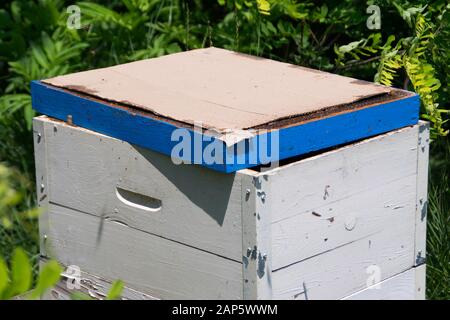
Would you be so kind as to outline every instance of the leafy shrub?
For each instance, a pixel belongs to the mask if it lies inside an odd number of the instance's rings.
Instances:
[[[39,212],[34,207],[33,194],[29,191],[34,184],[16,170],[6,167],[0,163],[0,257],[5,257],[9,262],[10,256],[16,246],[21,246],[25,247],[32,259],[34,274],[37,274],[38,246],[38,235],[36,218]]]
[[[393,2],[402,18],[406,21],[413,32],[410,36],[399,39],[395,45],[393,45],[395,38],[392,34],[384,44],[381,43],[381,33],[372,34],[369,38],[353,42],[335,49],[338,57],[338,64],[349,55],[357,60],[375,54],[379,54],[379,61],[378,70],[375,76],[375,81],[388,86],[392,86],[402,67],[406,73],[404,88],[408,89],[409,80],[412,84],[412,88],[421,96],[424,112],[423,117],[432,123],[432,137],[446,136],[449,132],[444,127],[445,120],[442,115],[449,114],[449,110],[439,107],[439,91],[441,87],[439,76],[444,79],[448,77],[449,65],[448,50],[442,50],[448,45],[450,25],[450,4],[446,5],[442,3],[430,8],[425,12],[427,6],[412,6],[406,9],[397,2]],[[443,88],[442,93],[447,98],[443,101],[448,104],[448,88]],[[442,68],[448,73],[439,75],[437,69]],[[447,54],[447,58],[442,59],[442,55]],[[438,13],[433,12],[439,7]],[[441,36],[446,33],[448,34],[443,38]]]
[[[0,300],[6,300],[21,295],[25,298],[36,299],[45,293],[45,291],[54,286],[59,281],[62,269],[56,261],[50,261],[45,264],[39,274],[36,285],[32,291],[28,292],[32,285],[33,276],[32,275],[32,267],[27,255],[21,248],[16,248],[13,255],[11,265],[11,270],[10,272],[4,260],[0,258]]]

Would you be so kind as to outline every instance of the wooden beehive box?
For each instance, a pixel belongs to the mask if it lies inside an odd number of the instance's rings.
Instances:
[[[424,298],[426,199],[428,153],[428,126],[418,122],[418,97],[407,92],[263,59],[240,55],[224,50],[210,48],[37,82],[32,85],[34,108],[47,116],[35,117],[34,126],[39,206],[46,209],[40,218],[41,250],[42,257],[54,257],[66,266],[76,265],[95,291],[117,278],[125,281],[130,298],[193,299],[356,299]],[[244,154],[244,160],[211,164],[190,156],[181,160],[197,163],[177,165],[170,156],[175,143],[170,139],[173,130],[184,128],[192,137],[205,135],[236,156]],[[234,148],[242,140],[249,145],[263,133],[278,133],[279,151],[272,160],[280,162],[277,167],[263,168],[261,159],[251,162],[259,147],[242,152]],[[208,132],[195,130],[194,123],[201,121]],[[199,150],[205,151],[207,144],[202,143]]]

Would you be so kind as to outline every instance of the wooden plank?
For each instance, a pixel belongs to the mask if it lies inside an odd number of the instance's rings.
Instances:
[[[241,197],[240,174],[227,175],[191,165],[175,165],[166,156],[131,145],[127,143],[80,128],[75,128],[59,122],[44,120],[49,132],[46,143],[49,167],[50,185],[54,191],[49,198],[51,202],[95,215],[113,221],[118,221],[131,227],[176,241],[241,262],[242,256]],[[118,190],[125,190],[148,200],[153,199],[160,201],[162,207],[151,210],[146,210],[123,199]]]
[[[417,148],[418,126],[406,128],[360,142],[283,166],[266,173],[271,175],[272,191],[271,200],[274,213],[271,221],[276,222],[331,203],[386,184],[395,180],[415,174],[417,170]]]
[[[423,265],[417,266],[415,268],[415,273],[416,271],[415,278],[415,282],[416,294],[415,299],[418,300],[425,300],[426,298],[426,264],[421,264]]]
[[[242,237],[243,277],[243,295],[245,300],[266,299],[272,299],[272,294],[271,282],[272,272],[271,235],[271,209],[266,197],[269,193],[270,184],[267,176],[261,177],[243,176],[242,181],[242,217],[243,233]]]
[[[172,241],[130,228],[122,224],[70,209],[50,204],[49,217],[51,227],[48,239],[54,257],[65,265],[75,265],[86,272],[100,276],[109,281],[120,279],[124,281],[127,286],[144,293],[164,299],[242,299],[242,264]]]
[[[36,182],[37,204],[40,211],[39,222],[40,244],[40,253],[44,255],[47,254],[47,235],[49,230],[48,217],[47,213],[49,204],[50,192],[50,186],[48,178],[48,165],[47,161],[48,159],[46,145],[46,129],[43,120],[47,117],[43,116],[42,118],[33,118],[33,129],[34,151],[36,175]]]
[[[112,106],[104,102],[81,97],[77,94],[46,85],[40,82],[32,82],[31,86],[33,103],[33,108],[39,112],[64,121],[70,117],[72,122],[79,126],[138,145],[170,156],[180,141],[172,139],[172,134],[177,127],[171,123],[159,120],[128,107]],[[308,121],[292,126],[279,129],[279,141],[274,143],[278,146],[270,156],[270,161],[277,161],[369,137],[410,125],[416,124],[418,120],[419,100],[418,96],[411,96],[391,102],[383,103],[368,107],[336,114],[332,116]],[[207,147],[218,143],[222,152],[222,157],[211,163],[193,152],[179,155],[183,161],[199,164],[213,170],[230,173],[264,163],[264,154],[270,154],[264,141],[264,134],[255,134],[250,138],[246,138],[244,145],[255,145],[256,148],[246,148],[242,159],[238,148],[226,148],[227,135],[219,136],[211,134],[201,134],[188,127],[186,131],[190,141],[197,139],[201,140],[201,154],[205,154]],[[238,131],[233,128],[224,128],[231,131],[232,135],[239,137],[253,135],[248,130]]]
[[[425,291],[424,282],[422,286],[417,284],[425,277],[425,265],[420,265],[422,266],[412,268],[362,290],[341,299],[344,300],[418,300],[423,300]]]
[[[415,217],[416,175],[410,175],[382,186],[345,198],[338,200],[317,208],[312,208],[308,211],[272,224],[272,243],[273,266],[274,270],[336,248],[380,232],[388,226],[404,224],[410,225],[413,233]]]
[[[346,77],[258,57],[254,57],[223,49],[210,47],[99,69],[76,73],[45,80],[45,83],[90,95],[100,99],[128,105],[175,120],[187,122],[202,121],[206,126],[221,130],[225,128],[234,128],[243,129],[275,121],[280,118],[290,117],[300,114],[308,114],[334,106],[340,106],[364,99],[395,91],[396,89]]]
[[[427,210],[428,202],[427,198],[428,178],[429,147],[429,125],[427,122],[421,121],[419,125],[419,131],[417,155],[417,187],[416,210],[416,220],[415,231],[416,237],[415,241],[416,245],[415,253],[416,261],[416,266],[425,263],[426,255],[426,237],[427,215]]]
[[[273,299],[339,299],[359,290],[366,288],[372,277],[376,275],[381,281],[411,268],[414,264],[412,257],[414,250],[414,239],[413,224],[407,222],[403,224],[389,225],[380,232],[347,244],[335,249],[299,262],[273,272],[272,279]]]
[[[77,279],[71,274],[66,274],[67,268],[62,275],[61,279],[55,287],[47,291],[41,298],[43,300],[72,300],[72,296],[76,293],[82,293],[95,300],[101,300],[105,299],[111,287],[112,282],[101,277],[93,275],[82,270],[81,269]],[[124,285],[121,295],[120,300],[158,300],[158,299],[147,294],[135,290]],[[41,266],[48,260],[44,258],[41,258],[40,264]]]

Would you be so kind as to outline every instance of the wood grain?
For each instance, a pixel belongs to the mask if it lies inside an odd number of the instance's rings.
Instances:
[[[397,180],[378,188],[369,190],[353,196],[332,202],[318,208],[314,208],[290,218],[272,224],[272,242],[273,266],[275,270],[322,253],[333,250],[339,247],[382,231],[392,225],[406,224],[411,227],[410,233],[414,233],[415,209],[415,198],[416,176],[413,175]]]
[[[75,282],[73,277],[65,275],[63,271],[62,277],[55,287],[47,291],[41,298],[43,300],[72,300],[75,293],[80,293],[84,294],[90,298],[96,300],[104,300],[107,296],[112,284],[111,281],[103,279],[102,277],[90,274],[80,269],[80,277],[76,280],[80,287],[79,289],[74,287]],[[147,294],[137,291],[126,286],[124,286],[119,300],[158,300],[158,299]],[[41,267],[48,260],[42,257],[41,256],[40,263]],[[70,288],[67,284],[68,280],[71,285]]]
[[[415,174],[417,170],[417,146],[418,128],[414,126],[395,131],[356,143],[344,147],[283,166],[267,173],[273,175],[271,179],[272,187],[271,201],[276,214],[272,215],[273,222],[280,221],[311,209],[317,208],[337,200],[353,196],[358,193],[382,186],[400,178]]]
[[[380,281],[411,268],[414,264],[412,257],[414,250],[414,234],[412,230],[413,226],[410,222],[404,224],[387,226],[382,231],[332,250],[278,270],[272,273],[273,299],[299,299],[303,300],[318,299],[339,299],[367,287],[372,265],[380,271]]]
[[[343,300],[425,300],[425,272],[426,268],[424,264],[420,266],[412,268],[385,280],[373,286],[364,289],[342,299]]]
[[[48,119],[44,116],[33,119],[33,130],[34,152],[35,159],[36,181],[36,188],[37,204],[40,211],[39,221],[40,243],[40,253],[44,255],[47,253],[47,235],[49,231],[48,212],[50,193],[50,187],[48,173],[48,166],[47,159],[48,161],[46,138],[46,127],[45,122]]]
[[[279,118],[308,113],[328,107],[352,102],[391,92],[395,89],[363,81],[266,59],[246,55],[222,49],[210,47],[120,65],[111,67],[72,74],[44,80],[48,84],[88,94],[104,100],[127,104],[168,118],[191,123],[199,121],[218,130],[228,129],[242,129],[273,121]]]
[[[271,235],[271,213],[270,202],[267,201],[266,195],[270,193],[270,182],[262,177],[256,177],[248,175],[242,177],[242,223],[243,227],[242,242],[243,261],[244,295],[244,299],[248,300],[261,299],[272,299],[272,263],[271,244],[272,240]]]
[[[165,156],[149,150],[140,148],[112,138],[79,128],[72,127],[58,122],[46,121],[45,125],[49,132],[46,140],[49,168],[49,184],[53,191],[50,195],[51,202],[110,220],[120,222],[134,228],[189,245],[240,262],[242,257],[241,190],[239,173],[227,175],[191,165],[175,165]],[[148,198],[158,199],[162,204],[161,209],[151,212],[126,204],[118,197],[117,188],[125,189]]]
[[[48,236],[48,242],[51,247],[51,256],[65,265],[75,265],[87,273],[96,274],[109,281],[120,279],[129,287],[152,296],[164,299],[242,299],[242,267],[241,263],[227,259],[140,231],[131,228],[119,223],[56,205],[51,204],[48,212],[49,222],[51,226]]]
[[[421,121],[419,129],[417,156],[417,186],[416,209],[416,219],[415,231],[416,237],[415,242],[416,246],[415,250],[416,260],[416,266],[425,263],[426,255],[426,235],[427,219],[428,195],[427,191],[428,183],[428,179],[429,147],[430,138],[429,133],[429,123]]]

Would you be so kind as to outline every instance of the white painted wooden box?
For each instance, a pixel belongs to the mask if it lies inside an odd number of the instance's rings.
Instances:
[[[34,119],[34,130],[39,205],[44,209],[40,219],[41,255],[45,258],[54,257],[64,265],[77,265],[90,282],[94,281],[93,290],[101,290],[106,283],[119,279],[125,281],[130,298],[189,299],[423,299],[425,294],[425,248],[428,148],[428,127],[425,122],[285,164],[264,172],[247,169],[231,174],[225,174],[194,165],[174,165],[167,156],[94,132],[42,116]]]

